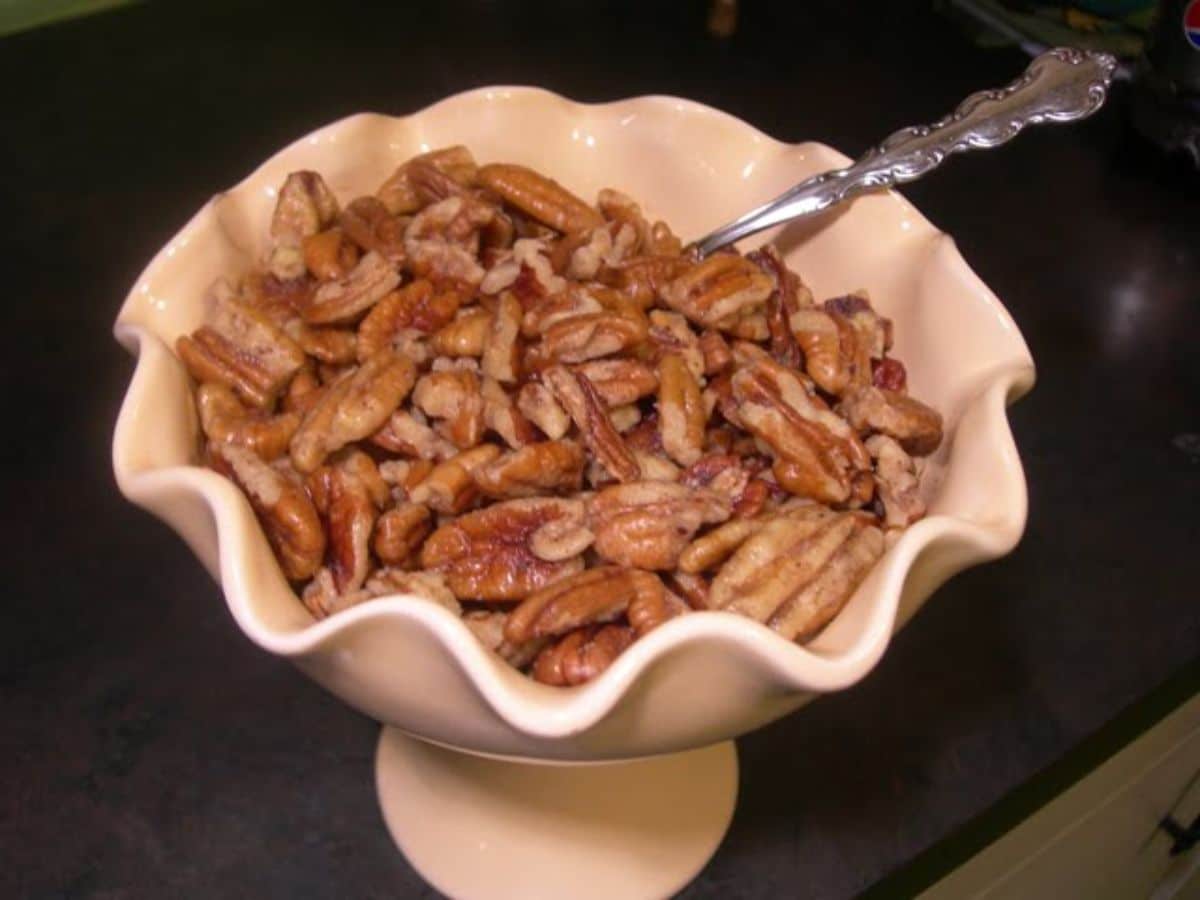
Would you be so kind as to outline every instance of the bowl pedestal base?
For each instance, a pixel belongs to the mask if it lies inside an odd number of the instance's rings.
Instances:
[[[716,850],[730,825],[737,794],[737,754],[732,740],[694,751],[632,761],[598,764],[549,765],[475,756],[423,742],[385,725],[376,755],[376,784],[385,823],[405,857],[432,886],[456,900],[498,898],[600,900],[670,897],[696,876]]]

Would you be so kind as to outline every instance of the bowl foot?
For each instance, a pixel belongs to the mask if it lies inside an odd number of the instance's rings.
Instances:
[[[548,765],[479,757],[428,744],[385,725],[375,758],[377,789],[385,823],[402,852],[418,872],[439,891],[459,900],[560,898],[659,898],[673,895],[697,875],[717,849],[730,824],[737,794],[737,758],[733,741],[691,751],[634,761],[589,765]]]

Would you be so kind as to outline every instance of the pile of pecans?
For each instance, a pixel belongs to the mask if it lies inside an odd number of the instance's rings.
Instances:
[[[697,610],[727,610],[751,617],[791,640],[810,640],[836,615],[885,549],[885,536],[924,515],[915,458],[930,454],[943,438],[940,414],[906,394],[904,365],[888,356],[892,328],[862,293],[818,302],[772,248],[692,259],[665,223],[648,221],[635,201],[616,191],[602,189],[593,207],[554,181],[518,164],[477,165],[466,147],[451,147],[409,159],[375,193],[341,205],[318,173],[290,174],[279,193],[263,270],[213,286],[204,326],[177,341],[178,354],[197,384],[195,399],[209,465],[234,480],[248,497],[285,574],[318,619],[384,594],[413,593],[445,605],[503,659],[549,685],[574,685],[596,676],[635,640],[670,618]]]

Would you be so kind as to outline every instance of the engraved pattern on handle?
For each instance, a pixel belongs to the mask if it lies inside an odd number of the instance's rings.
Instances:
[[[895,132],[849,167],[813,176],[771,201],[692,244],[692,249],[700,257],[752,234],[793,219],[811,215],[868,192],[910,182],[931,172],[954,153],[1000,146],[1019,134],[1027,125],[1049,122],[1069,122],[1088,117],[1104,104],[1117,62],[1110,54],[1058,47],[1035,58],[1020,78],[1003,88],[978,92],[969,96],[949,115],[930,125],[911,126]]]

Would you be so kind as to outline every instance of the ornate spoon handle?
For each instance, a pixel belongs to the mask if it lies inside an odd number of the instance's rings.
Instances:
[[[996,148],[1016,136],[1026,125],[1047,122],[1071,122],[1091,115],[1104,103],[1117,61],[1109,54],[1058,47],[1035,58],[1021,77],[1003,89],[976,92],[964,100],[950,115],[930,125],[913,126],[899,130],[847,168],[826,172],[805,180],[773,200],[695,242],[691,247],[702,257],[715,250],[777,224],[813,214],[868,192],[912,181],[934,170],[950,155],[968,150]]]

